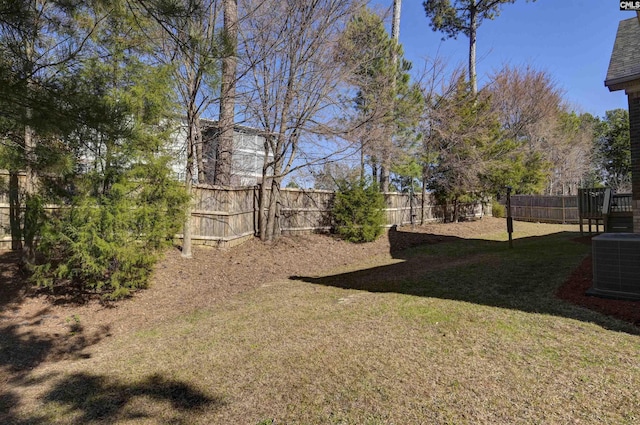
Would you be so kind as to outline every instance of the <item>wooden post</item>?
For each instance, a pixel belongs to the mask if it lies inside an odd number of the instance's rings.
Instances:
[[[410,223],[412,228],[416,227],[415,226],[414,212],[413,199],[413,181],[412,183],[412,187],[411,185],[409,194],[410,212]]]
[[[513,242],[512,238],[513,228],[513,220],[511,212],[511,192],[512,188],[509,186],[506,187],[507,193],[506,209],[507,211],[507,229],[509,241],[509,248],[513,248]]]
[[[259,222],[258,218],[259,216],[259,208],[258,210],[259,202],[258,198],[259,190],[259,186],[261,185],[255,185],[253,188],[253,230],[254,236],[258,236],[258,232]]]

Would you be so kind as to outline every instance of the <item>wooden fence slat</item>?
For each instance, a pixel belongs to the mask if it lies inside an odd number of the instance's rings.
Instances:
[[[537,195],[512,195],[511,199],[512,215],[514,220],[552,223],[575,224],[579,224],[578,203],[578,196],[559,196]]]

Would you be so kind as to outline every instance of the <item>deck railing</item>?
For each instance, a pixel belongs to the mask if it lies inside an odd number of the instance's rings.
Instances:
[[[629,215],[632,214],[632,195],[628,193],[613,193],[612,188],[589,188],[587,189],[579,189],[578,200],[581,234],[584,219],[588,222],[590,234],[592,224],[596,225],[596,232],[599,232],[599,225],[603,225],[604,232],[617,231],[627,231],[614,229],[626,229],[627,225],[623,223]],[[620,220],[624,221],[621,226]]]
[[[603,216],[603,209],[607,188],[587,188],[578,190],[578,205],[579,215],[581,219],[601,219]]]

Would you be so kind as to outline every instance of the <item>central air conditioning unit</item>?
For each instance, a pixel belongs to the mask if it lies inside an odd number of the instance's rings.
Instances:
[[[633,300],[640,300],[640,234],[630,233],[607,233],[592,238],[593,270],[593,284],[586,294],[611,298]]]

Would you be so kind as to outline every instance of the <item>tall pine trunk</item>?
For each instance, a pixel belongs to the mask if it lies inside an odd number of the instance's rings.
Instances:
[[[390,168],[392,159],[391,154],[393,143],[393,134],[396,133],[389,128],[384,137],[387,145],[383,150],[382,154],[380,170],[380,189],[383,193],[389,191]],[[395,43],[399,43],[400,16],[401,12],[401,0],[393,0],[392,38]],[[389,106],[392,114],[395,109],[396,83],[398,64],[398,53],[395,47],[392,51],[392,58],[393,72],[391,84],[392,84],[392,98]],[[392,127],[395,126],[395,122],[392,121],[387,124]]]
[[[389,156],[383,153],[382,165],[381,163],[379,176],[380,178],[380,191],[384,193],[389,191],[389,176],[388,167],[384,164],[389,164],[390,160]]]
[[[224,18],[225,49],[227,53],[222,61],[222,74],[219,125],[220,129],[217,146],[215,172],[215,184],[226,186],[231,184],[233,140],[235,115],[235,99],[237,56],[237,0],[223,0]]]
[[[477,9],[474,7],[470,9],[469,42],[469,80],[473,96],[477,94],[476,60],[476,48],[477,26]]]
[[[29,209],[35,204],[31,202],[31,197],[35,196],[35,138],[34,132],[30,125],[33,118],[33,112],[31,107],[27,106],[25,112],[24,144],[25,166],[24,200],[21,203],[24,208],[24,227],[21,235],[24,240],[22,260],[25,265],[29,266],[35,263],[35,252],[34,239],[37,232],[36,228],[28,228],[28,226],[36,226],[36,222],[32,220],[26,220],[26,217],[30,217],[33,215]],[[30,98],[33,84],[32,75],[35,68],[34,60],[35,54],[35,39],[25,40],[26,56],[25,77],[26,75],[26,99]],[[37,10],[37,0],[34,5]]]

